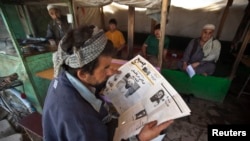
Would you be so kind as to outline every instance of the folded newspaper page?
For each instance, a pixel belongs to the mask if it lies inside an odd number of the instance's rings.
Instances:
[[[182,117],[190,115],[190,110],[183,99],[165,78],[161,75],[157,69],[153,66],[145,59],[139,55],[138,55],[120,67],[119,69],[122,73],[110,77],[107,83],[105,88],[104,93],[105,98],[109,100],[114,106],[120,115],[118,121],[118,127],[116,128],[115,135],[113,139],[115,141],[119,141],[122,139],[126,139],[131,136],[138,134],[143,126],[150,121],[157,120],[159,124],[165,121]]]

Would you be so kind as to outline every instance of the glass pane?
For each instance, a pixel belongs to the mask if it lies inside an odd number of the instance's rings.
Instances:
[[[11,55],[13,56],[17,56],[17,54],[11,39],[11,36],[10,36],[8,31],[2,18],[2,16],[0,16],[0,53],[3,54]]]

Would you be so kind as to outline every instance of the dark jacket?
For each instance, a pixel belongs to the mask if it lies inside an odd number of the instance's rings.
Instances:
[[[43,133],[44,137],[44,141],[108,141],[108,133],[106,125],[102,123],[102,119],[108,114],[106,110],[103,106],[98,113],[78,92],[70,82],[63,71],[59,76],[59,77],[53,80],[50,85],[48,90],[46,99],[44,105],[42,117]]]
[[[57,42],[59,42],[64,35],[71,29],[70,25],[67,21],[67,16],[63,15],[62,14],[60,18],[61,24],[61,26],[59,26],[59,25],[55,20],[51,20],[48,25],[47,30],[46,38],[49,39],[53,39]]]

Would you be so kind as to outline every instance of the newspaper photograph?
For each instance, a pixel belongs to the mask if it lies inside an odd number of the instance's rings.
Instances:
[[[139,55],[122,65],[119,69],[122,73],[110,77],[108,81],[104,90],[104,94],[105,98],[112,103],[117,111],[120,115],[118,121],[118,126],[116,130],[115,137],[114,139],[117,140],[137,134],[143,126],[144,124],[154,120],[156,120],[160,123],[165,121],[182,117],[190,115],[190,110],[183,99],[178,93],[171,85],[160,73],[158,69],[153,66],[145,59]]]

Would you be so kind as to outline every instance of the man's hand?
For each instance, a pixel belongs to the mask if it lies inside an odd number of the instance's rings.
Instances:
[[[153,139],[158,136],[161,132],[163,130],[170,126],[171,123],[172,125],[173,121],[174,120],[169,120],[171,121],[167,121],[162,123],[158,125],[157,126],[157,121],[153,121],[146,124],[145,125],[142,129],[138,135],[139,140],[142,141],[149,141]]]
[[[196,63],[192,63],[191,65],[194,69],[195,68],[201,64],[198,62],[194,62]]]
[[[184,62],[182,68],[184,70],[186,70],[187,66],[188,66],[186,62]]]

